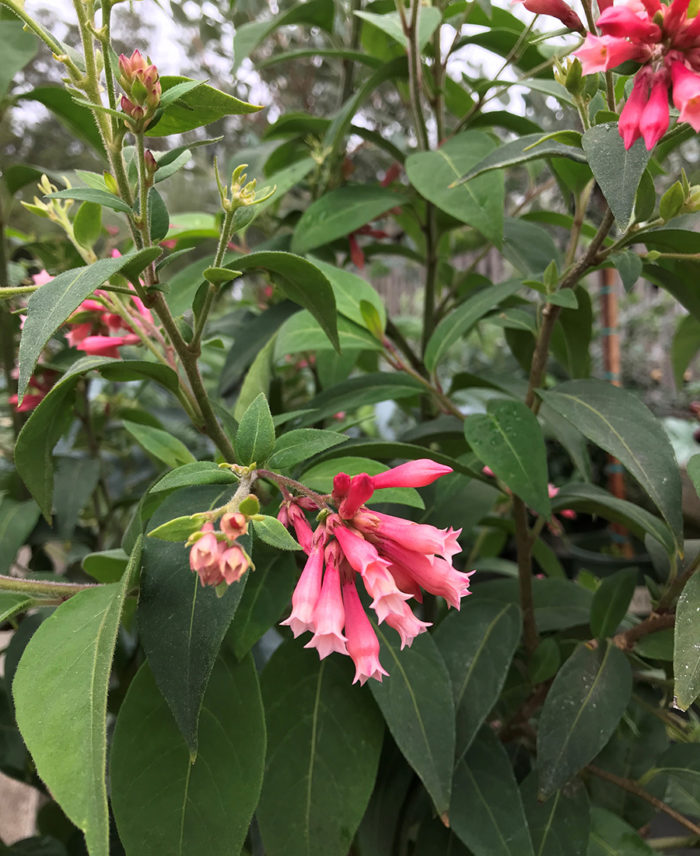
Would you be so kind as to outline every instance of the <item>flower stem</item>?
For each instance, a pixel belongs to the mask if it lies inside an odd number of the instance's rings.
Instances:
[[[102,584],[96,583],[80,584],[28,579],[21,579],[0,574],[0,590],[35,595],[57,597],[63,600],[81,591],[97,587]]]

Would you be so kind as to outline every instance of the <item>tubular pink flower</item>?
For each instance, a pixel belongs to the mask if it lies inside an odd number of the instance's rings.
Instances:
[[[333,498],[336,502],[340,501],[347,496],[351,486],[351,477],[343,472],[336,474],[333,480],[333,489],[332,494]]]
[[[240,579],[249,566],[248,558],[240,546],[235,545],[223,550],[219,560],[219,568],[222,576],[229,585],[240,580]]]
[[[352,568],[363,576],[376,570],[380,572],[388,567],[389,563],[380,557],[375,547],[358,533],[343,525],[334,526],[333,532],[343,553]]]
[[[224,580],[220,567],[220,560],[223,550],[223,546],[217,539],[214,533],[212,524],[208,522],[203,525],[201,531],[206,533],[194,543],[190,550],[189,559],[191,571],[198,573],[202,585],[217,585]]]
[[[304,551],[308,555],[311,551],[313,543],[313,531],[301,508],[297,505],[293,503],[289,506],[288,513],[289,521],[293,527],[298,541]]]
[[[86,322],[73,326],[66,335],[66,339],[69,346],[75,347],[86,338],[91,335],[92,329],[92,325],[90,322]]]
[[[700,76],[689,69],[682,62],[674,62],[671,66],[671,74],[673,85],[673,103],[680,112],[680,121],[686,122],[692,126],[696,132],[700,130]]]
[[[413,577],[422,588],[431,593],[444,598],[449,605],[459,609],[461,598],[469,593],[469,583],[470,573],[462,573],[453,568],[451,564],[442,559],[435,557],[431,558],[407,549],[387,540],[382,546],[384,554],[391,560],[392,564],[398,565],[406,574]]]
[[[51,281],[54,277],[48,273],[44,268],[39,273],[32,275],[32,278],[34,285],[39,286],[43,285]]]
[[[309,556],[292,596],[292,611],[289,617],[280,623],[290,627],[295,638],[307,630],[314,631],[315,627],[313,616],[315,607],[321,591],[323,564],[323,546],[319,545],[312,550]]]
[[[140,341],[137,335],[131,334],[129,335],[110,337],[112,336],[98,335],[88,336],[81,340],[76,347],[88,354],[93,355],[120,358],[118,348],[122,346],[138,344]]]
[[[612,6],[605,10],[596,22],[598,28],[604,35],[619,38],[629,38],[641,42],[657,42],[661,35],[661,31],[658,25],[651,21],[647,16],[641,17],[627,6]]]
[[[370,605],[377,615],[377,619],[380,624],[392,613],[400,613],[406,600],[410,599],[411,595],[404,592],[399,589],[393,576],[387,568],[376,565],[362,575],[363,582],[368,593],[373,599]]]
[[[347,637],[347,652],[355,664],[356,671],[353,683],[359,682],[362,686],[370,677],[382,682],[382,676],[388,675],[381,665],[379,658],[380,647],[377,637],[365,612],[357,592],[354,578],[343,583],[342,593],[345,615],[345,630]]]
[[[579,59],[582,65],[582,74],[587,75],[593,73],[607,71],[628,60],[641,60],[648,51],[645,47],[629,42],[624,39],[607,36],[600,37],[588,34],[584,43],[573,55]]]
[[[407,646],[410,647],[416,636],[426,631],[432,623],[420,621],[414,614],[407,604],[403,603],[400,609],[387,615],[386,623],[399,633],[401,640],[401,649]]]
[[[642,112],[639,122],[639,129],[644,140],[647,150],[651,151],[667,130],[669,125],[668,90],[665,73],[652,84],[650,97]]]
[[[631,93],[620,115],[618,126],[619,132],[624,142],[625,149],[629,149],[641,135],[640,126],[640,121],[648,99],[648,89],[647,76],[640,73],[636,79]]]
[[[375,490],[384,488],[403,487],[421,487],[429,485],[439,478],[453,471],[451,467],[443,465],[429,459],[418,459],[395,467],[377,475],[370,477]]]
[[[334,545],[330,545],[325,552],[326,566],[320,595],[313,612],[314,635],[304,648],[316,648],[321,660],[335,651],[343,654],[347,654],[346,645],[347,640],[342,631],[345,623],[345,615],[341,590],[337,550],[333,549]]]
[[[524,7],[534,14],[550,16],[559,20],[567,27],[572,30],[580,32],[584,32],[584,27],[578,15],[562,0],[522,0]]]
[[[230,541],[235,541],[239,536],[247,533],[248,529],[248,522],[246,516],[239,512],[228,513],[223,515],[220,522],[220,527],[222,531]]]
[[[462,550],[457,539],[461,532],[452,529],[442,530],[427,524],[420,524],[393,516],[373,511],[364,511],[354,516],[353,525],[363,533],[375,535],[382,539],[388,538],[416,552],[438,554],[449,560]]]
[[[365,473],[356,476],[351,479],[350,486],[346,496],[339,505],[338,512],[341,518],[347,519],[351,519],[365,502],[370,499],[374,491],[374,489],[371,477]]]

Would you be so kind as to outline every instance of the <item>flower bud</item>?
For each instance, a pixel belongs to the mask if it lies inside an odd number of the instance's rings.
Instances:
[[[236,540],[239,536],[247,533],[248,529],[248,522],[246,516],[239,512],[232,512],[234,513],[224,514],[220,522],[220,526],[222,531],[230,541]]]

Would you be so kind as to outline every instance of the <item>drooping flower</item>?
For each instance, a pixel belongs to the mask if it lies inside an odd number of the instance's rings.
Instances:
[[[384,622],[399,634],[402,648],[408,645],[430,625],[416,617],[408,603],[412,599],[422,603],[422,589],[445,599],[449,605],[459,609],[461,598],[469,593],[469,574],[457,571],[450,560],[460,550],[457,540],[460,532],[452,529],[443,530],[373,511],[365,506],[375,490],[387,487],[421,487],[452,471],[449,467],[424,459],[397,466],[377,476],[364,473],[351,477],[343,472],[335,476],[330,501],[336,505],[337,511],[324,510],[313,538],[313,546],[292,598],[292,613],[282,624],[288,625],[296,636],[308,630],[315,634],[306,647],[315,647],[323,658],[333,651],[349,654],[356,666],[355,682],[363,683],[369,678],[380,680],[386,673],[379,661],[379,642],[358,593],[358,579],[362,582],[378,625]],[[280,519],[288,525],[295,525],[288,511],[294,505],[286,499]]]
[[[673,0],[668,6],[657,0],[617,0],[611,5],[606,3],[596,23],[601,36],[589,33],[583,46],[573,53],[581,61],[583,74],[607,71],[628,60],[643,63],[637,74],[632,91],[620,116],[618,127],[626,148],[630,148],[641,136],[649,151],[656,145],[668,128],[669,122],[668,100],[670,88],[674,104],[680,111],[679,121],[689,123],[696,131],[700,130],[700,15],[688,18],[689,0]]]
[[[531,12],[538,15],[544,15],[553,17],[561,21],[565,26],[574,31],[584,33],[584,27],[579,17],[573,9],[563,0],[515,0],[515,2],[523,2],[523,6]]]
[[[142,340],[135,332],[138,328],[143,335],[149,335],[154,325],[153,316],[134,291],[129,301],[124,304],[125,318],[109,310],[101,298],[107,298],[106,292],[98,289],[92,298],[84,299],[67,321],[68,328],[66,338],[69,345],[90,355],[120,358],[119,348],[128,345],[138,345]],[[119,335],[115,334],[121,330],[126,331]]]

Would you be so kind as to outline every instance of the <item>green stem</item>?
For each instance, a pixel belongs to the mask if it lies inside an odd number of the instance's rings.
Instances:
[[[22,5],[14,0],[0,0],[0,5],[5,5],[12,10],[13,13],[23,21],[27,28],[31,30],[52,51],[69,70],[73,78],[77,80],[82,77],[81,72],[75,64],[64,52],[63,46],[46,30],[25,11]]]
[[[0,574],[0,590],[9,591],[31,595],[58,597],[62,600],[84,590],[95,588],[102,584],[95,583],[85,584],[78,584],[27,579],[21,579]]]
[[[0,345],[2,357],[2,364],[6,390],[11,395],[17,392],[17,383],[13,376],[13,371],[15,363],[15,324],[10,313],[3,304],[0,308]],[[6,251],[4,214],[0,195],[0,290],[8,283],[8,261]],[[12,424],[15,438],[19,433],[22,423],[21,415],[11,407]],[[12,293],[17,293],[15,288]]]
[[[437,279],[438,267],[437,244],[438,239],[435,207],[431,202],[426,202],[426,222],[424,231],[426,244],[426,272],[423,313],[423,324],[421,349],[423,356],[435,325],[435,306],[437,294]]]
[[[208,316],[216,296],[217,288],[215,284],[210,281],[203,305],[197,317],[192,340],[189,346],[191,352],[199,354],[201,340]],[[223,262],[228,244],[232,234],[235,209],[231,210],[226,210],[212,267],[219,268]]]
[[[418,23],[420,4],[420,0],[411,0],[410,17],[406,17],[402,0],[397,0],[397,5],[401,19],[402,25],[408,44],[408,59],[410,104],[413,115],[416,134],[419,146],[423,150],[429,150],[429,139],[421,101],[422,91],[420,50],[418,44]]]
[[[265,469],[256,469],[256,473],[258,477],[272,482],[279,486],[292,489],[299,493],[312,499],[317,505],[319,509],[330,509],[327,501],[328,497],[311,490],[301,483],[289,477],[283,476],[278,473]]]
[[[532,587],[532,555],[533,539],[528,527],[527,510],[525,504],[519,497],[513,495],[513,515],[515,527],[519,589],[519,597],[523,620],[523,636],[525,648],[529,657],[533,654],[539,643],[534,607]]]

